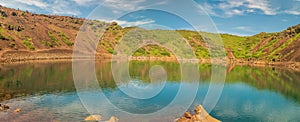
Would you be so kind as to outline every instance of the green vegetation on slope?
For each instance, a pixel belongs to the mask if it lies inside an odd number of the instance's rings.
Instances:
[[[48,31],[48,34],[51,40],[56,43],[57,46],[60,46],[61,44],[59,41],[51,31]]]
[[[73,46],[74,43],[70,41],[70,37],[69,37],[63,33],[61,32],[58,34],[61,39],[65,44],[69,46]]]
[[[157,45],[149,45],[143,48],[139,48],[133,55],[134,56],[149,56],[164,57],[170,57],[171,55],[168,50],[164,49],[165,48],[160,47]]]
[[[32,38],[31,38],[27,36],[26,36],[24,40],[22,40],[23,45],[24,45],[31,50],[35,50],[35,48],[32,41]]]

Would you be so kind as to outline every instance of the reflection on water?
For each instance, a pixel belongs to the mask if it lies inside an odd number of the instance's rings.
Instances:
[[[10,121],[14,120],[21,121],[51,121],[55,120],[62,121],[80,121],[90,114],[84,108],[77,96],[72,77],[72,63],[37,63],[35,64],[22,64],[4,65],[0,66],[0,97],[1,103],[5,103],[11,106],[11,111],[0,112],[1,121]],[[300,116],[296,115],[300,112],[300,72],[284,69],[260,67],[236,66],[233,68],[228,69],[226,81],[223,93],[216,107],[211,113],[214,117],[224,121],[300,121]],[[163,91],[150,99],[143,99],[139,100],[133,99],[124,94],[116,85],[113,79],[111,71],[111,66],[109,62],[97,62],[95,68],[100,87],[102,88],[105,95],[115,107],[110,104],[104,104],[95,107],[99,108],[96,112],[102,115],[105,119],[111,116],[117,116],[124,121],[131,121],[130,117],[123,116],[120,111],[124,110],[129,112],[142,114],[156,111],[161,109],[172,101],[176,94],[180,84],[181,74],[179,65],[171,62],[139,62],[135,61],[130,63],[130,73],[132,80],[121,87],[129,89],[134,86],[140,88],[147,89],[155,91],[164,85]],[[201,104],[208,88],[211,74],[210,65],[205,64],[201,64],[199,68],[200,70],[200,84],[196,99],[191,107],[194,108],[197,104]],[[166,72],[168,81],[164,83],[160,82],[154,85],[150,85],[149,71],[152,66],[162,66]],[[172,119],[181,116],[171,112],[161,116],[163,118],[150,118],[154,120]],[[16,108],[21,108],[22,112],[17,114],[12,112]],[[97,92],[92,91],[88,92],[90,97],[96,96]],[[186,82],[182,82],[182,84],[192,85],[194,83]],[[141,94],[148,94],[148,92],[137,92]],[[182,102],[185,102],[183,98]]]

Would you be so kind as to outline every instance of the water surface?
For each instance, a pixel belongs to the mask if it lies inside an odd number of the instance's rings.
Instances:
[[[1,102],[9,105],[11,109],[4,112],[0,112],[1,121],[81,121],[90,114],[81,103],[76,91],[73,80],[71,63],[35,63],[33,64],[20,64],[2,65],[0,68],[0,98]],[[226,81],[222,95],[216,107],[211,113],[212,116],[223,121],[233,122],[250,121],[276,121],[280,122],[291,121],[300,121],[300,116],[297,114],[300,113],[300,72],[286,69],[262,67],[236,66],[228,68]],[[116,85],[113,79],[111,71],[111,64],[108,62],[97,62],[95,69],[99,84],[105,97],[102,101],[95,101],[97,110],[95,112],[102,115],[105,120],[112,116],[117,116],[122,121],[135,121],[134,119],[121,113],[125,111],[135,114],[144,114],[158,111],[168,105],[176,95],[180,84],[190,85],[192,88],[195,83],[191,82],[181,82],[180,66],[172,62],[139,62],[135,61],[130,63],[130,73],[132,80],[121,87],[130,89],[133,86],[147,90],[158,89],[164,84],[163,90],[154,97],[147,99],[134,99],[123,93]],[[200,73],[199,89],[195,100],[188,111],[193,111],[195,106],[202,103],[209,86],[211,73],[210,65],[206,64],[199,65]],[[167,73],[166,82],[159,82],[151,85],[151,80],[149,77],[149,70],[156,65],[161,65]],[[150,118],[151,120],[160,121],[171,120],[181,116],[175,113],[182,113],[174,109],[174,111],[162,114],[160,118]],[[94,90],[84,91],[91,98],[97,95],[99,91]],[[16,108],[21,108],[22,112],[18,113],[12,112]],[[110,103],[105,102],[104,99],[108,99]],[[183,97],[182,103],[186,102]],[[190,93],[187,89],[186,94]],[[140,92],[145,94],[148,92]]]

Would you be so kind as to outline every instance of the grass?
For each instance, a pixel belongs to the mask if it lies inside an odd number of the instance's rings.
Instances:
[[[149,56],[164,57],[170,57],[171,55],[168,50],[164,48],[157,45],[148,45],[148,46],[141,48],[140,48],[132,55],[135,56]]]
[[[57,46],[60,46],[61,44],[57,38],[56,38],[52,32],[48,31],[48,35],[52,41],[56,43]]]
[[[22,40],[23,45],[25,45],[28,49],[33,50],[35,50],[35,48],[32,42],[32,39],[30,37],[26,36],[24,40]]]
[[[250,37],[244,37],[227,34],[219,34],[222,36],[212,33],[200,32],[184,30],[170,31],[172,30],[150,30],[148,31],[140,28],[134,27],[129,27],[122,29],[122,36],[118,36],[117,38],[113,38],[117,35],[120,35],[118,31],[110,28],[108,32],[100,42],[99,45],[110,53],[112,54],[114,53],[113,48],[118,42],[118,39],[122,39],[125,43],[134,47],[138,45],[143,39],[154,40],[163,45],[169,46],[173,49],[180,48],[180,50],[174,50],[178,54],[188,54],[193,53],[188,50],[182,50],[181,46],[185,45],[187,43],[183,39],[187,41],[192,48],[196,56],[199,58],[209,59],[211,56],[218,57],[226,55],[223,49],[221,50],[220,48],[229,48],[235,56],[237,58],[250,58],[254,56],[251,54],[251,50],[262,40],[260,36]],[[137,50],[134,54],[134,56],[158,56],[156,57],[165,56],[169,56],[171,55],[170,51],[166,50],[159,46],[151,45]],[[206,45],[211,45],[212,47],[209,51]],[[203,38],[207,38],[205,42]],[[131,47],[123,47],[126,49]],[[261,36],[265,36],[263,33]],[[220,41],[221,38],[223,42]],[[202,37],[202,35],[206,37]]]
[[[0,33],[0,39],[3,40],[8,40],[5,36]]]
[[[47,46],[47,41],[43,40],[41,41],[43,46]]]
[[[10,42],[9,45],[11,48],[15,47],[15,42]]]
[[[0,27],[0,39],[3,40],[10,40],[3,34],[4,32],[4,31],[2,27]]]
[[[44,46],[53,47],[53,43],[50,41],[48,41],[42,40],[42,45]]]
[[[53,43],[51,42],[47,42],[47,46],[52,47],[53,47]]]
[[[73,46],[74,44],[74,43],[70,41],[70,37],[69,37],[61,32],[58,34],[58,35],[65,44],[69,46]]]

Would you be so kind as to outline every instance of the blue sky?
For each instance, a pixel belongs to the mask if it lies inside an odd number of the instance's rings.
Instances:
[[[300,0],[198,0],[194,1],[199,7],[200,5],[203,11],[200,12],[195,9],[190,9],[187,7],[182,7],[182,1],[189,1],[187,0],[27,0],[29,1],[21,0],[0,0],[0,4],[4,6],[24,10],[28,10],[37,13],[63,15],[73,15],[79,17],[88,17],[95,8],[99,8],[93,13],[95,14],[102,15],[95,19],[106,21],[116,21],[115,17],[125,11],[137,11],[119,18],[117,22],[124,26],[141,26],[149,24],[161,25],[166,26],[171,29],[191,29],[191,26],[186,22],[172,14],[150,10],[144,10],[142,9],[150,8],[154,6],[165,6],[171,9],[178,9],[182,10],[182,13],[188,15],[199,15],[194,13],[200,13],[204,11],[208,13],[220,33],[227,33],[239,35],[253,35],[262,32],[277,32],[283,30],[292,25],[300,24]]]

